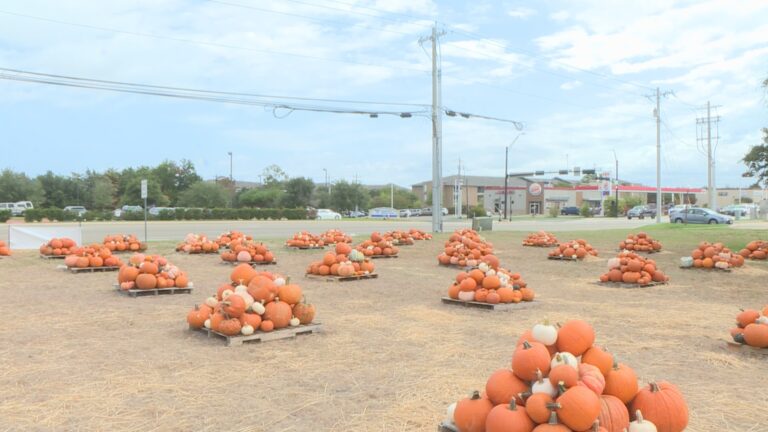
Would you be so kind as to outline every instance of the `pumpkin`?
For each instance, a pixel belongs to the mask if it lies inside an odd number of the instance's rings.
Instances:
[[[304,297],[301,302],[296,304],[293,308],[292,312],[294,316],[300,320],[300,324],[310,324],[313,320],[315,316],[316,312],[315,306],[311,304],[306,303],[306,299]]]
[[[578,384],[579,380],[579,372],[575,369],[569,365],[562,364],[555,367],[550,370],[549,377],[550,381],[556,383],[563,382],[566,388],[570,388]]]
[[[238,252],[236,256],[236,260],[243,263],[247,263],[251,261],[252,259],[251,253],[246,250],[242,251]]]
[[[607,395],[602,395],[600,398],[601,409],[598,418],[599,424],[603,426],[609,432],[621,432],[629,427],[629,413],[625,404],[619,399],[613,396]]]
[[[229,317],[238,318],[244,314],[247,307],[245,299],[239,295],[230,295],[222,303],[223,309]]]
[[[760,312],[756,310],[752,309],[746,309],[737,314],[736,319],[738,325],[743,328],[750,324],[755,323],[760,316]]]
[[[621,400],[623,403],[628,404],[635,396],[638,390],[637,376],[632,368],[621,363],[618,363],[614,358],[614,364],[612,368],[605,377],[605,386],[603,392],[605,394],[614,396]]]
[[[491,409],[485,421],[485,432],[531,432],[535,425],[523,407],[518,407],[514,399],[507,404],[500,404]]]
[[[64,263],[68,268],[76,267],[78,259],[78,256],[74,255],[69,255],[64,258]]]
[[[302,298],[302,292],[301,288],[297,285],[293,284],[287,284],[282,286],[278,290],[278,297],[290,305],[294,305],[298,303]]]
[[[517,399],[518,403],[522,404],[523,402],[518,395],[529,390],[529,386],[524,381],[519,378],[509,369],[499,369],[490,376],[485,384],[485,393],[494,405],[504,404],[508,404],[510,400]]]
[[[503,303],[512,303],[515,296],[515,293],[513,289],[504,287],[501,287],[496,290],[497,293],[500,297],[500,302]]]
[[[482,284],[483,288],[495,290],[501,286],[501,283],[499,277],[495,275],[490,275],[492,276],[487,276],[482,280]]]
[[[181,288],[186,288],[189,284],[188,275],[187,277],[186,273],[181,273],[175,278],[174,283],[176,287]]]
[[[248,285],[252,279],[256,276],[257,273],[255,269],[249,265],[245,263],[241,263],[231,272],[230,276],[231,282],[235,283],[239,282]]]
[[[570,320],[561,326],[559,330],[556,344],[558,351],[566,351],[576,356],[580,356],[585,352],[593,345],[595,338],[595,332],[591,325],[581,320]]]
[[[194,329],[198,329],[202,328],[205,322],[210,316],[210,309],[206,307],[202,309],[197,305],[187,314],[187,321],[190,327]]]
[[[603,393],[605,385],[605,378],[597,367],[582,362],[579,366],[579,372],[580,384],[593,391],[598,396]]]
[[[745,343],[751,346],[761,348],[768,348],[768,325],[764,324],[750,324],[745,327],[743,332],[743,336]]]
[[[492,403],[487,399],[480,396],[479,392],[476,391],[468,398],[463,399],[457,403],[454,413],[454,423],[461,432],[485,432],[486,420],[493,407]]]
[[[549,378],[544,378],[540,370],[536,370],[536,378],[531,384],[531,393],[535,394],[542,393],[554,397],[557,395],[557,389],[550,380]]]
[[[656,426],[651,422],[644,419],[642,413],[638,410],[635,414],[635,420],[629,423],[628,432],[657,432]]]
[[[582,363],[590,364],[597,367],[603,375],[606,375],[610,370],[613,364],[613,355],[602,349],[596,346],[593,346],[583,354],[581,359]]]
[[[458,295],[460,289],[458,284],[455,283],[450,286],[448,290],[448,294],[451,299],[458,299]]]
[[[578,365],[579,361],[574,355],[568,352],[556,352],[552,357],[550,364],[552,369],[553,368],[560,365],[567,365],[571,367],[576,371],[578,371]]]
[[[653,423],[659,432],[682,432],[686,427],[688,423],[688,407],[682,395],[675,385],[663,381],[653,382],[639,390],[630,405],[630,411],[635,412],[640,411],[645,418]]]
[[[459,283],[459,290],[462,291],[473,291],[477,288],[477,283],[473,278],[469,277],[464,279]]]
[[[273,322],[269,320],[263,320],[259,327],[260,330],[264,332],[269,332],[273,331],[275,327]]]
[[[548,321],[534,325],[532,329],[532,335],[535,340],[542,343],[547,346],[555,344],[557,339],[558,333],[557,327],[550,325]]]
[[[253,277],[248,285],[247,292],[253,297],[256,302],[264,301],[265,302],[271,302],[275,297],[277,288],[272,280],[268,277],[259,275]]]
[[[154,275],[146,273],[138,275],[135,282],[138,289],[155,289],[157,285],[157,279]]]
[[[501,299],[500,295],[495,291],[497,290],[492,290],[487,294],[486,301],[487,303],[492,304],[496,304],[500,303]]]
[[[524,341],[522,345],[517,347],[512,359],[512,369],[519,378],[525,381],[531,381],[535,379],[538,371],[544,374],[548,373],[550,369],[550,357],[549,352],[545,346],[538,342],[532,342]]]
[[[240,322],[237,318],[229,318],[221,321],[218,326],[218,332],[227,336],[231,336],[240,335],[242,326]]]
[[[275,330],[287,327],[293,315],[292,309],[288,303],[282,301],[275,297],[275,300],[266,304],[263,319],[271,321],[274,325]]]
[[[557,413],[553,410],[550,414],[549,421],[545,424],[541,424],[534,428],[532,432],[571,432],[573,431],[564,425],[559,423]]]
[[[590,390],[584,387],[576,386],[566,390],[561,384],[560,388],[561,394],[556,400],[556,405],[559,405],[557,412],[561,422],[568,427],[577,431],[582,431],[588,429],[598,417],[600,412],[600,402],[598,396]]]
[[[550,395],[545,393],[535,393],[526,399],[525,404],[525,408],[528,415],[535,423],[544,423],[548,421],[551,411],[549,407],[554,401]]]
[[[253,313],[245,313],[239,317],[240,321],[243,326],[249,325],[254,329],[258,329],[262,321],[262,319],[260,315]]]

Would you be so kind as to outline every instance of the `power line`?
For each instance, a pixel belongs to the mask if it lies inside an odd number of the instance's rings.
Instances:
[[[29,19],[63,25],[135,36],[173,41],[183,43],[254,52],[269,54],[278,55],[332,62],[387,68],[397,70],[405,70],[423,73],[428,73],[428,70],[401,66],[393,66],[324,57],[270,50],[245,47],[214,42],[197,40],[140,32],[124,30],[66,21],[2,10],[0,10],[0,14],[4,14]]]
[[[325,5],[321,5],[300,0],[282,0],[282,1],[314,7],[319,8],[338,11],[376,18],[400,24],[404,23],[404,21],[392,19],[381,16],[382,13],[389,13],[389,12],[367,7],[364,8],[367,9],[374,10],[381,13],[380,14],[372,14],[353,10],[336,7]],[[344,4],[351,7],[360,7],[358,6],[340,2],[335,2],[337,3]],[[417,24],[423,27],[431,27],[431,22],[429,25],[423,24]]]

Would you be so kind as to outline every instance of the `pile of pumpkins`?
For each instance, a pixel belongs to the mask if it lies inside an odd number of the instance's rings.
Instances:
[[[559,327],[545,323],[538,324],[523,334],[518,341],[511,362],[511,368],[500,368],[487,379],[484,392],[475,391],[469,397],[449,406],[445,423],[461,432],[566,432],[575,431],[620,432],[682,432],[688,424],[688,407],[683,395],[675,385],[665,381],[656,381],[640,387],[635,371],[627,365],[619,362],[614,355],[595,345],[595,332],[591,325],[581,320],[571,320]]]
[[[50,240],[39,248],[39,254],[47,256],[65,256],[70,254],[72,249],[78,247],[75,241],[69,238],[64,238],[54,238]]]
[[[178,252],[182,252],[190,254],[211,254],[218,253],[220,247],[218,243],[207,238],[209,237],[202,234],[196,234],[190,233],[185,238],[184,242],[177,245],[176,250]]]
[[[544,231],[538,231],[540,232],[530,233],[522,242],[522,246],[545,247],[554,246],[558,245],[558,241],[555,235],[551,233]]]
[[[388,240],[378,232],[373,232],[368,240],[362,242],[356,246],[356,250],[362,252],[366,257],[387,256],[396,256],[399,251],[398,247],[393,244],[393,242]]]
[[[319,236],[323,241],[327,245],[341,243],[352,243],[352,238],[348,235],[342,231],[337,229],[330,229],[323,233]]]
[[[113,252],[132,252],[145,251],[147,248],[147,244],[142,242],[134,235],[115,234],[117,235],[108,235],[104,237],[103,245]]]
[[[768,242],[760,240],[756,240],[748,243],[745,248],[738,252],[742,257],[757,260],[765,260],[768,256]]]
[[[583,259],[588,256],[598,256],[598,251],[583,239],[578,239],[572,241],[560,244],[548,253],[550,257],[565,257],[573,259]]]
[[[658,269],[654,260],[639,255],[633,252],[627,251],[617,253],[617,257],[609,259],[607,264],[608,272],[600,276],[600,282],[616,282],[630,284],[636,284],[642,286],[648,285],[653,282],[664,283],[668,282],[669,277]]]
[[[170,288],[187,288],[190,284],[188,275],[176,266],[168,262],[166,258],[162,256],[137,253],[130,257],[128,263],[120,267],[117,278],[120,290],[131,290],[135,289],[144,290]]]
[[[456,276],[455,280],[448,290],[448,296],[453,299],[468,302],[472,301],[491,304],[528,302],[534,300],[535,294],[533,290],[527,287],[526,283],[518,273],[513,273],[508,270],[499,267],[499,259],[492,255],[486,255],[476,268],[466,272],[461,272]]]
[[[7,245],[4,241],[0,240],[0,256],[10,256],[11,254],[10,248]]]
[[[761,348],[768,348],[768,304],[760,311],[752,309],[742,310],[736,317],[737,327],[731,329],[730,333],[735,342],[751,346]]]
[[[627,238],[619,243],[619,250],[622,251],[624,250],[640,252],[659,252],[662,248],[662,244],[658,241],[653,239],[644,232],[640,232],[636,234],[628,234]]]
[[[299,248],[303,249],[310,248],[323,248],[325,245],[325,241],[321,238],[306,231],[302,231],[294,234],[292,238],[286,241],[286,246]]]
[[[418,241],[423,240],[430,240],[432,239],[432,235],[422,230],[412,228],[412,229],[409,230],[409,233],[413,239]]]
[[[230,246],[230,243],[234,241],[249,241],[254,240],[252,236],[244,234],[243,232],[233,230],[220,234],[215,241],[221,249],[222,248]]]
[[[234,239],[228,245],[227,250],[222,251],[221,255],[221,259],[226,262],[257,263],[270,263],[275,260],[275,256],[264,243],[258,242],[252,240],[238,239]]]
[[[109,267],[119,267],[123,265],[122,261],[116,256],[112,254],[111,250],[104,245],[94,244],[94,245],[83,247],[75,247],[70,250],[70,255],[65,256],[64,263],[68,268],[86,268]]]
[[[390,231],[383,234],[383,238],[388,241],[392,244],[398,246],[411,245],[415,242],[410,232],[398,230],[393,230],[395,231]]]
[[[269,332],[287,327],[310,324],[315,318],[316,310],[314,306],[305,302],[301,287],[280,275],[268,272],[258,272],[246,264],[239,264],[230,275],[230,281],[219,286],[216,293],[206,299],[202,305],[197,305],[187,313],[187,322],[192,329],[206,328],[228,336],[248,336],[258,332]]]
[[[732,253],[732,251],[721,243],[715,243],[701,242],[696,249],[693,250],[690,256],[681,258],[681,266],[687,268],[692,267],[710,269],[714,268],[726,270],[735,267],[739,267],[743,266],[745,258],[739,254]]]
[[[443,252],[438,255],[438,262],[442,265],[450,265],[462,267],[476,267],[481,261],[482,257],[493,254],[493,245],[489,242],[485,241],[476,231],[469,229],[456,230],[445,243]]]
[[[335,247],[335,252],[329,251],[324,254],[322,260],[311,263],[306,270],[306,274],[326,276],[330,275],[343,277],[350,276],[373,274],[375,269],[374,264],[360,251],[356,249],[352,249],[350,245],[346,243],[338,243]]]

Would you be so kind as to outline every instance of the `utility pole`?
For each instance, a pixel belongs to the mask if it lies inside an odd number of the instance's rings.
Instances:
[[[392,183],[390,183],[390,188],[391,208],[394,208],[394,184]]]
[[[325,182],[328,194],[330,195],[331,192],[329,180],[327,168],[323,168],[323,169],[325,176]]]
[[[614,217],[618,217],[618,199],[619,187],[620,181],[619,183],[618,165],[619,167],[618,160],[616,155],[615,148],[613,151],[615,162],[615,179],[616,183],[615,190],[615,199],[613,204],[614,208]]]
[[[461,198],[461,185],[462,181],[461,176],[461,161],[459,158],[457,176],[455,181],[454,194],[454,212],[456,217],[460,219],[462,214],[461,211],[462,202]]]
[[[420,44],[430,39],[431,43],[432,77],[432,108],[431,112],[432,130],[432,232],[443,232],[442,203],[442,124],[441,99],[441,72],[440,63],[438,57],[438,47],[439,37],[446,33],[443,31],[438,32],[436,22],[432,29],[431,36],[419,40]]]
[[[230,181],[233,185],[234,187],[233,174],[233,152],[229,151],[228,154],[230,158]]]
[[[706,140],[707,148],[707,173],[708,181],[707,185],[709,208],[716,211],[717,209],[717,195],[715,175],[715,153],[717,145],[712,146],[712,133],[711,126],[713,121],[717,125],[720,119],[720,116],[711,117],[711,108],[716,108],[719,106],[712,106],[709,100],[707,101],[706,108],[706,117],[701,117],[696,119],[698,125],[703,128],[706,124],[706,138],[703,137],[703,132],[701,138],[697,138],[699,141]],[[716,133],[715,140],[715,144],[719,138]],[[699,135],[697,131],[697,136]]]
[[[508,181],[509,175],[508,166],[508,162],[509,144],[505,150],[505,164],[504,187],[504,219],[508,219],[508,207],[509,203],[508,194]]]
[[[656,106],[654,111],[654,115],[656,119],[656,175],[657,179],[656,198],[656,222],[660,223],[662,214],[663,200],[661,190],[661,151],[660,130],[661,122],[660,99],[663,95],[665,97],[674,93],[670,91],[666,91],[662,94],[657,86],[655,94],[655,98]],[[645,95],[650,99],[652,96]]]

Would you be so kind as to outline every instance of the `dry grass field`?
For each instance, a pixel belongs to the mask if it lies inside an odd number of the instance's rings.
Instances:
[[[317,321],[326,325],[324,333],[234,348],[186,329],[185,313],[226,279],[230,268],[219,264],[219,256],[187,256],[174,253],[171,243],[152,243],[150,252],[163,254],[188,272],[197,289],[190,295],[130,298],[119,295],[112,288],[116,273],[70,274],[54,269],[58,263],[39,259],[35,253],[21,252],[0,261],[0,291],[5,299],[5,324],[0,327],[0,430],[227,431],[434,431],[448,404],[481,387],[494,370],[508,365],[517,335],[545,317],[557,322],[579,317],[595,325],[598,342],[635,369],[643,382],[662,378],[677,384],[686,396],[691,412],[689,431],[765,431],[768,419],[768,356],[728,350],[725,343],[739,307],[761,307],[768,302],[768,263],[750,263],[730,274],[678,269],[678,260],[702,240],[721,241],[738,248],[751,239],[768,237],[767,231],[662,226],[647,231],[664,243],[664,252],[653,256],[672,280],[668,286],[639,289],[606,288],[594,284],[626,230],[556,234],[561,241],[583,236],[600,250],[601,257],[584,262],[547,261],[546,249],[521,247],[524,232],[488,233],[504,266],[521,273],[538,295],[536,307],[512,312],[487,312],[440,304],[440,299],[457,271],[437,266],[436,256],[446,235],[402,249],[398,259],[376,261],[380,279],[343,283],[325,283],[302,278],[306,264],[320,256],[320,251],[289,251],[272,242],[279,263],[270,269],[295,278],[318,309]]]

